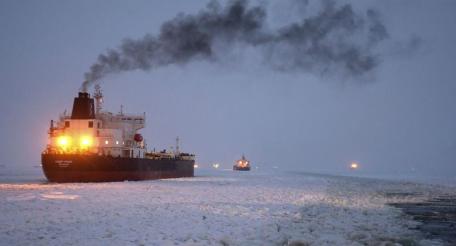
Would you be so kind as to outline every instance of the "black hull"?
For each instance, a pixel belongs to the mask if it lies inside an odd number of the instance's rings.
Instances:
[[[243,167],[233,166],[233,170],[236,171],[250,171],[250,167]]]
[[[129,180],[131,181],[170,178],[189,177],[194,177],[194,160],[162,159],[126,158],[120,158],[104,156],[90,155],[64,154],[42,154],[42,165],[43,171],[47,179],[51,182],[108,182]]]

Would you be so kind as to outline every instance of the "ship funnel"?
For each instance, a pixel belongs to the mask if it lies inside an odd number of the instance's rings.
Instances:
[[[94,119],[95,117],[94,103],[94,99],[90,97],[89,93],[85,92],[79,92],[78,97],[75,97],[74,100],[73,108],[72,112],[71,119]]]

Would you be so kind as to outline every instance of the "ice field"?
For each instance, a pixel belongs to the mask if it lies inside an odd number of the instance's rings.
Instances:
[[[44,181],[30,182],[0,182],[0,245],[7,245],[442,245],[439,240],[426,239],[417,231],[412,229],[418,224],[398,209],[385,204],[393,202],[416,201],[435,194],[452,192],[451,189],[436,185],[416,184],[412,182],[384,181],[375,179],[329,176],[300,173],[277,173],[218,171],[199,171],[196,178],[190,178],[134,182],[49,184]],[[422,195],[415,196],[416,191]]]

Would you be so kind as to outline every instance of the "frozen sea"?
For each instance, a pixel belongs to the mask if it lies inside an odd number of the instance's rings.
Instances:
[[[424,238],[422,233],[414,229],[418,223],[386,203],[419,201],[441,194],[454,194],[454,187],[403,181],[323,175],[280,171],[258,172],[235,172],[227,170],[196,170],[197,177],[187,178],[133,182],[48,184],[40,174],[20,175],[0,175],[0,245],[446,245],[441,240]],[[390,194],[406,194],[398,196]]]

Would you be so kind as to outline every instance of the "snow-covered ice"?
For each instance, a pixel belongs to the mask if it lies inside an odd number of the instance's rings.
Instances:
[[[425,240],[418,232],[411,229],[418,224],[402,214],[399,210],[385,204],[389,202],[412,201],[421,199],[439,192],[448,192],[444,187],[403,182],[384,181],[371,179],[315,175],[298,173],[275,173],[216,171],[204,173],[200,171],[198,177],[192,178],[132,182],[65,184],[29,183],[0,183],[0,245],[7,245],[415,245],[441,245],[439,241]],[[414,193],[420,192],[421,196],[390,196],[387,192]]]

